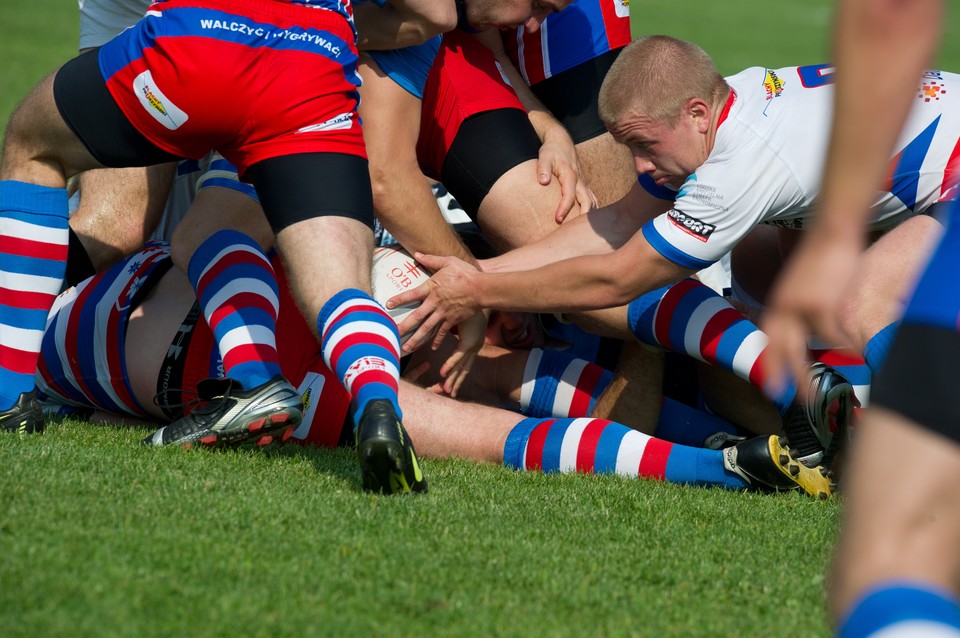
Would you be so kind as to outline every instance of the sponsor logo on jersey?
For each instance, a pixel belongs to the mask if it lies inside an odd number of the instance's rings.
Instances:
[[[149,70],[147,70],[135,77],[133,81],[134,92],[145,110],[161,124],[169,130],[175,130],[184,124],[188,118],[187,114],[177,107],[156,85]]]
[[[713,225],[703,222],[676,209],[672,209],[666,214],[672,223],[684,232],[702,242],[706,242],[716,227]]]
[[[762,83],[765,91],[765,99],[768,103],[772,100],[781,96],[785,85],[785,81],[777,75],[775,71],[771,69],[767,69]],[[766,114],[767,105],[762,113]]]
[[[936,73],[939,81],[932,79],[926,79],[921,85],[918,91],[917,98],[925,102],[939,101],[941,95],[945,95],[947,92],[946,86],[938,72],[931,72]]]
[[[297,134],[332,130],[346,130],[352,128],[354,112],[345,112],[338,115],[321,123],[308,126],[298,129]]]
[[[622,18],[629,17],[629,0],[612,0],[614,6],[615,14],[618,18]]]
[[[798,230],[806,228],[806,226],[804,218],[793,218],[789,219],[772,219],[761,222],[765,225]]]

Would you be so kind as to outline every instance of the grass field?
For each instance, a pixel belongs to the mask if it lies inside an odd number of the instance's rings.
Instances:
[[[57,420],[42,437],[0,437],[0,636],[378,636],[390,634],[436,636],[716,636],[821,636],[829,634],[823,603],[824,573],[839,518],[839,501],[817,502],[792,494],[769,496],[689,488],[609,477],[526,474],[460,461],[426,462],[432,492],[423,498],[383,498],[362,493],[351,452],[281,448],[213,453],[145,449],[135,444],[146,432]],[[668,32],[703,44],[726,73],[751,65],[805,64],[824,60],[832,3],[824,0],[699,2],[632,2],[636,32]],[[5,121],[20,95],[76,49],[76,4],[70,0],[32,0],[0,5],[0,118]],[[953,37],[941,56],[943,68],[960,70],[960,38]],[[960,36],[954,14],[947,31]]]

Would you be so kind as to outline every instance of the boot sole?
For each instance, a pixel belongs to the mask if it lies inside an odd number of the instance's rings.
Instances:
[[[781,472],[797,485],[798,489],[809,495],[822,500],[830,497],[835,489],[835,485],[829,472],[821,467],[809,468],[792,458],[789,449],[786,445],[786,441],[779,437],[771,437],[769,449],[772,458]]]

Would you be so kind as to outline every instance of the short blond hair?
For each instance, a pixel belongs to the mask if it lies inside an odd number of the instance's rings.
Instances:
[[[640,38],[625,47],[607,73],[599,93],[598,108],[601,119],[610,128],[628,116],[641,116],[656,121],[676,121],[688,99],[701,98],[712,104],[725,98],[729,90],[729,86],[708,54],[695,44],[666,35],[653,35]]]

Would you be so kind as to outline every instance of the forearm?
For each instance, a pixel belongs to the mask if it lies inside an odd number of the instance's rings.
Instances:
[[[602,230],[611,221],[605,213],[609,213],[608,209],[599,209],[570,220],[537,242],[525,245],[483,262],[481,267],[488,272],[506,272],[531,270],[569,258],[591,255],[611,254],[622,243],[618,237],[607,238]],[[598,227],[593,225],[586,218],[597,214]]]
[[[434,255],[450,255],[476,266],[477,261],[442,215],[433,196],[422,175],[418,175],[419,181],[424,182],[423,192],[412,192],[409,187],[404,190],[408,196],[389,198],[389,204],[377,208],[377,215],[386,230],[411,254],[418,252]]]
[[[354,19],[358,33],[358,49],[363,50],[379,50],[400,48],[418,45],[455,27],[456,23],[456,11],[454,2],[446,0],[397,0],[380,7],[373,1],[354,5]]]
[[[861,232],[911,103],[923,70],[932,62],[942,18],[939,0],[885,0],[879,1],[851,0],[840,4],[835,35],[836,87],[834,123],[826,162],[819,223],[831,232]]]
[[[516,249],[492,259],[483,262],[484,271],[505,272],[537,268],[560,260],[579,256],[608,254],[620,248],[638,232],[644,223],[669,207],[669,202],[651,199],[638,185],[623,198],[607,207],[596,209],[568,221],[539,241]]]
[[[679,280],[692,273],[663,258],[641,236],[637,236],[622,248],[608,255],[588,255],[560,261],[530,271],[479,274],[476,281],[476,300],[481,307],[493,309],[538,312],[575,312],[622,306],[649,291]]]

